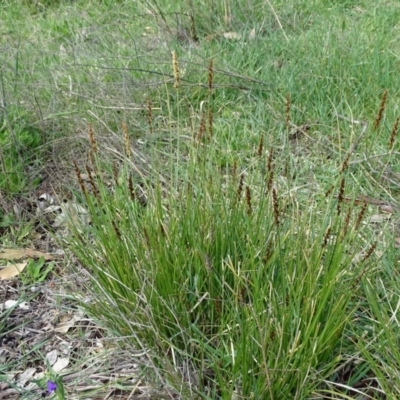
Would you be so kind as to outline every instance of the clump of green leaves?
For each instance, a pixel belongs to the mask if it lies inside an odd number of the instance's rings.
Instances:
[[[36,260],[34,259],[30,259],[21,277],[24,284],[34,284],[42,282],[46,279],[49,274],[54,268],[55,264],[54,261],[46,263],[44,257],[40,257],[40,258]]]
[[[194,151],[185,172],[165,190],[165,182],[154,183],[148,190],[148,203],[144,208],[136,198],[128,176],[125,183],[119,179],[113,192],[93,177],[94,195],[84,192],[92,219],[90,227],[73,224],[74,234],[69,246],[92,277],[90,289],[98,300],[86,306],[91,314],[102,320],[121,337],[129,337],[129,345],[146,349],[159,369],[187,396],[196,394],[202,398],[231,399],[235,393],[246,398],[308,398],[322,387],[321,383],[339,364],[344,327],[353,316],[352,295],[357,289],[367,261],[352,263],[356,252],[355,231],[350,224],[351,212],[346,214],[333,197],[324,200],[324,213],[311,202],[303,204],[279,192],[276,186],[272,186],[267,172],[255,171],[245,178],[235,170],[219,172],[205,160],[205,154]]]

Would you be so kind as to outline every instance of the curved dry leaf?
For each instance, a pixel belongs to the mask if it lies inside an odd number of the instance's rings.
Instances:
[[[4,268],[0,270],[0,280],[7,280],[12,278],[20,274],[24,269],[28,263],[28,261],[24,261],[26,262],[9,265],[8,265]]]
[[[0,251],[0,259],[13,260],[21,259],[25,257],[38,258],[42,257],[47,261],[55,259],[52,255],[38,251],[33,249],[25,248],[5,248]]]

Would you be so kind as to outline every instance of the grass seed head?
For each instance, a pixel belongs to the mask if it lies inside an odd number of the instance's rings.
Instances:
[[[324,249],[328,243],[331,233],[331,227],[328,227],[328,228],[325,233],[322,246]]]
[[[93,193],[98,201],[100,200],[99,194],[99,190],[94,180],[93,172],[89,166],[87,164],[86,166],[86,170],[88,175],[90,186],[92,187]]]
[[[244,176],[243,173],[240,177],[239,181],[238,190],[237,188],[236,198],[239,200],[241,197],[243,189],[244,180]]]
[[[269,154],[267,163],[268,179],[267,183],[266,194],[270,192],[271,190],[274,178],[274,173],[273,154],[273,150],[271,150]]]
[[[136,200],[135,191],[134,191],[132,175],[130,173],[128,180],[128,184],[129,194],[132,201],[134,201]]]
[[[362,207],[357,217],[355,224],[355,228],[356,232],[358,230],[361,223],[365,215],[367,208],[368,207],[367,202],[364,202]]]
[[[271,152],[270,150],[267,162],[267,168],[268,172],[271,172],[273,169],[273,151],[271,148]]]
[[[273,202],[274,220],[276,225],[279,226],[280,222],[280,218],[279,205],[277,193],[275,186],[273,189],[272,187],[272,198]]]
[[[351,151],[349,151],[346,155],[344,160],[342,164],[340,169],[340,173],[342,173],[347,170],[349,163],[349,162],[351,155]]]
[[[274,170],[271,170],[269,173],[267,184],[266,193],[267,195],[270,192],[273,184],[274,178]]]
[[[98,152],[98,148],[97,143],[95,139],[94,132],[92,124],[89,124],[89,139],[92,151],[94,152],[92,153],[96,153]]]
[[[374,242],[368,250],[365,255],[361,261],[362,263],[368,260],[374,252],[377,246],[377,242]]]
[[[389,150],[392,150],[394,146],[396,139],[398,129],[399,121],[399,117],[397,117],[393,126],[390,137],[389,142]]]
[[[374,130],[376,130],[379,126],[381,122],[385,108],[388,94],[388,90],[386,89],[383,94],[382,97],[378,113],[375,120],[374,125]]]
[[[211,107],[208,111],[208,120],[209,134],[210,139],[213,135],[213,113]]]
[[[122,128],[124,143],[125,150],[126,156],[130,161],[131,159],[131,147],[129,135],[126,123],[124,122],[122,122]]]
[[[247,214],[250,215],[252,214],[252,208],[251,195],[251,191],[249,186],[247,184],[246,189],[246,198],[247,210]]]
[[[337,210],[337,214],[340,215],[341,213],[341,206],[344,201],[345,182],[345,178],[342,178],[340,184],[340,186],[338,196]]]
[[[172,63],[174,79],[174,85],[175,89],[178,89],[180,85],[180,73],[178,59],[177,54],[174,50],[172,53]]]
[[[262,136],[261,135],[258,148],[257,154],[260,158],[262,156],[263,152],[264,137]]]
[[[348,229],[350,225],[350,221],[351,217],[352,209],[353,208],[349,207],[348,208],[344,222],[342,234],[342,237],[345,237],[348,231]]]
[[[208,71],[208,81],[209,95],[211,98],[213,87],[213,79],[214,75],[213,64],[213,59],[211,59],[209,64]]]

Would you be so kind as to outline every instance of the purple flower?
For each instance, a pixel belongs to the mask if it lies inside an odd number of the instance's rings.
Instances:
[[[47,381],[47,389],[50,394],[56,391],[57,387],[56,383],[52,381]]]

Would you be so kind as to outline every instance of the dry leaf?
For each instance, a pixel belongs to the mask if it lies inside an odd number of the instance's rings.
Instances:
[[[366,202],[368,204],[376,205],[380,205],[387,204],[386,202],[379,199],[376,199],[369,196],[363,195],[358,195],[356,199],[362,202]]]
[[[29,304],[26,302],[20,302],[20,303],[16,300],[8,300],[4,302],[4,308],[5,310],[10,309],[18,305],[19,308],[25,310],[29,310]]]
[[[0,270],[0,280],[5,280],[10,279],[20,274],[26,266],[28,263],[28,261],[24,261],[26,262],[9,265],[8,265],[4,268]]]
[[[391,217],[391,215],[389,214],[374,214],[376,215],[372,215],[369,221],[371,223],[377,223],[384,222],[390,219]]]
[[[18,386],[22,387],[32,378],[36,371],[36,368],[27,368],[18,378]]]
[[[388,213],[394,213],[396,210],[396,208],[389,204],[385,205],[383,205],[379,206],[380,211]]]
[[[69,329],[75,325],[75,323],[83,318],[83,312],[78,312],[78,313],[74,315],[71,319],[65,322],[61,322],[55,329],[56,332],[63,333],[67,333]]]
[[[67,358],[58,358],[56,362],[52,367],[52,370],[57,373],[61,371],[67,367],[69,363],[69,359]]]
[[[55,259],[52,255],[38,251],[33,249],[25,248],[18,248],[14,249],[12,248],[8,248],[6,249],[2,249],[0,252],[0,259],[12,260],[21,259],[25,257],[38,258],[42,257],[47,261]]]
[[[18,302],[17,300],[8,300],[4,302],[4,309],[6,309],[6,310],[11,308],[15,306]]]
[[[58,357],[58,353],[56,349],[55,349],[46,354],[46,359],[49,365],[52,366],[56,363]]]
[[[226,32],[222,34],[224,35],[222,35],[225,39],[234,40],[239,40],[241,37],[239,33],[231,31],[233,32]]]

